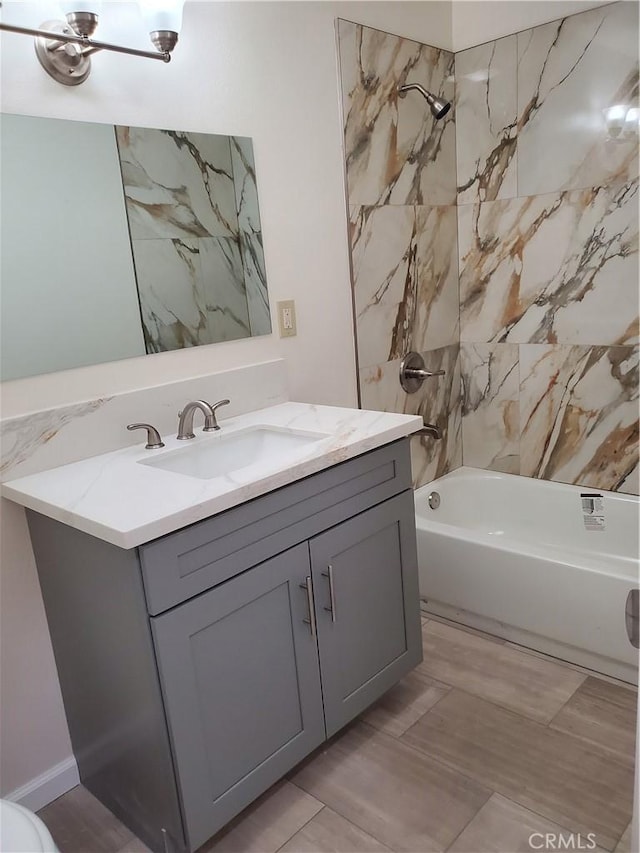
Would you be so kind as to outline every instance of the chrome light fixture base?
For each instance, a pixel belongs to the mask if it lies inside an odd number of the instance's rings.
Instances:
[[[35,37],[35,51],[40,64],[49,75],[59,83],[70,86],[78,85],[85,81],[91,72],[91,62],[90,57],[84,54],[81,47],[75,43],[63,43],[55,38],[56,33],[67,36],[74,35],[73,30],[64,22],[52,20],[42,24],[40,29],[48,31],[52,34],[51,38],[40,36]]]
[[[95,31],[98,25],[98,14],[91,12],[70,12],[65,15],[68,24],[76,34],[84,38],[90,38]]]
[[[149,36],[153,44],[160,53],[168,55],[172,52],[176,45],[178,40],[178,33],[170,30],[157,30],[150,32]],[[166,61],[169,61],[168,57]]]

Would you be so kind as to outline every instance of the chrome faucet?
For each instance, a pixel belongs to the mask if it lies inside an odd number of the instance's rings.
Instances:
[[[178,441],[196,438],[193,429],[193,421],[196,410],[201,410],[205,417],[204,432],[220,430],[220,427],[217,422],[216,411],[219,407],[230,403],[230,399],[224,399],[212,405],[203,400],[200,400],[188,403],[179,414],[179,420],[177,437]]]

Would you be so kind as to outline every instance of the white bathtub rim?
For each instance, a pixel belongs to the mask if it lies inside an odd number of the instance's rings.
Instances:
[[[534,488],[546,488],[550,486],[562,487],[600,493],[614,497],[625,503],[639,504],[640,499],[638,495],[604,489],[591,485],[567,483],[563,481],[549,480],[531,476],[494,471],[470,466],[461,466],[420,487],[415,491],[426,490],[433,490],[437,484],[454,479],[470,479],[505,480],[520,484],[524,481]]]
[[[484,545],[515,554],[530,554],[559,561],[567,565],[586,567],[638,581],[640,574],[640,500],[638,496],[600,490],[596,490],[618,503],[632,505],[636,510],[637,527],[635,536],[636,552],[631,554],[613,553],[603,550],[594,553],[591,549],[572,543],[568,546],[554,542],[534,541],[515,533],[497,535],[482,528],[468,527],[463,524],[440,521],[436,517],[437,510],[427,510],[421,505],[431,491],[447,487],[454,481],[466,481],[473,485],[486,480],[512,482],[518,489],[533,490],[538,493],[543,489],[556,488],[575,491],[589,487],[549,481],[475,468],[468,466],[462,466],[414,490],[414,501],[417,527],[442,535]],[[588,535],[594,537],[591,541],[597,548],[599,531],[590,531]],[[617,565],[617,572],[610,569]]]

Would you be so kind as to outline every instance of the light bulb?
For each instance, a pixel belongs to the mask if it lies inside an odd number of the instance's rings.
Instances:
[[[639,135],[640,129],[640,109],[637,107],[632,107],[628,109],[625,117],[623,134],[627,138],[633,138]]]
[[[622,131],[628,110],[627,105],[617,104],[603,110],[605,118],[607,132],[610,137],[614,139],[618,137]]]
[[[157,31],[168,31],[179,33],[182,25],[182,16],[184,0],[138,0],[143,18],[150,32]]]

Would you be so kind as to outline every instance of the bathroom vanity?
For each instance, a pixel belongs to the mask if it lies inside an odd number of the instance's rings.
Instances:
[[[75,754],[83,784],[154,850],[196,850],[241,810],[410,671],[422,659],[413,500],[408,434],[421,426],[420,418],[353,411],[350,426],[328,434],[332,408],[307,407],[323,436],[282,467],[256,479],[247,474],[199,481],[152,467],[137,447],[4,484],[3,494],[27,506],[29,525]],[[119,513],[144,498],[140,483],[172,486],[185,511],[139,507],[140,516],[126,532],[111,529],[83,504],[79,493],[57,498],[65,478],[77,488],[88,465],[102,472],[100,489],[107,504],[114,479],[103,473],[127,462],[136,464],[129,489],[121,489]],[[200,496],[196,511],[181,490],[193,487]],[[152,513],[158,530],[167,531],[150,537]],[[179,524],[195,512],[197,521]],[[359,416],[368,427],[354,428]]]

